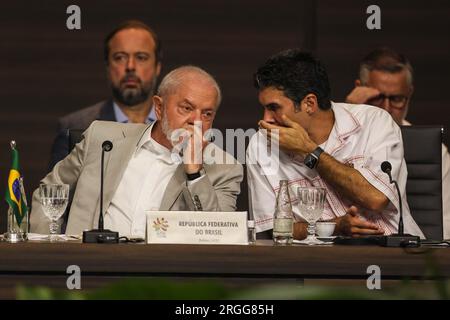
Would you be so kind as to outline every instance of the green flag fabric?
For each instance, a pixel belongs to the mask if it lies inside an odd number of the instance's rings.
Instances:
[[[22,198],[25,196],[22,191],[21,184],[21,178],[19,166],[19,154],[17,149],[14,146],[12,149],[12,164],[9,175],[8,182],[5,199],[8,204],[13,211],[16,218],[17,223],[20,227],[24,217],[28,214],[28,209],[26,205],[26,200]]]

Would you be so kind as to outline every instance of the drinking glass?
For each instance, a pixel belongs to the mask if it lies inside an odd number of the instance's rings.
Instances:
[[[49,230],[50,232],[48,239],[53,242],[58,240],[57,231],[58,233],[58,221],[64,213],[68,204],[69,192],[69,184],[40,184],[39,190],[40,200],[45,214],[50,220]]]
[[[307,238],[303,240],[298,242],[299,243],[310,245],[323,244],[324,242],[317,239],[315,235],[316,226],[316,222],[319,220],[323,213],[324,207],[324,203],[326,192],[326,188],[314,187],[299,187],[297,190],[299,211],[308,223],[308,234]]]

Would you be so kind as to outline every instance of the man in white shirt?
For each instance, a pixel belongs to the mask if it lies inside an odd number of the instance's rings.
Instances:
[[[409,104],[414,90],[413,81],[413,69],[409,61],[404,55],[400,54],[389,48],[384,47],[375,49],[366,56],[360,64],[359,77],[355,82],[355,87],[349,94],[346,99],[347,103],[366,104],[373,105],[382,108],[390,113],[392,117],[398,125],[411,125],[406,119],[409,108]],[[444,236],[445,240],[450,238],[450,155],[446,146],[442,143],[442,183]]]
[[[74,195],[67,222],[66,234],[80,234],[83,230],[97,227],[99,212],[99,194],[101,146],[106,139],[112,141],[113,149],[105,155],[104,227],[119,232],[120,236],[144,237],[146,224],[145,211],[150,210],[234,211],[236,207],[236,198],[240,191],[240,186],[243,176],[242,166],[231,156],[212,143],[203,139],[204,135],[211,127],[221,100],[220,88],[213,77],[200,68],[192,66],[184,66],[174,70],[163,79],[153,100],[157,121],[150,125],[140,124],[124,124],[106,121],[94,121],[84,134],[84,138],[65,159],[57,163],[52,171],[40,183],[65,183],[70,185],[71,191]],[[33,193],[33,201],[31,217],[31,231],[39,233],[48,233],[48,219],[43,212],[38,190]],[[185,139],[180,145],[177,132],[186,134],[180,137]],[[224,163],[213,162],[217,159],[225,159]]]
[[[295,49],[282,52],[270,58],[255,74],[255,85],[259,91],[259,100],[264,109],[264,118],[259,123],[260,127],[267,130],[258,132],[251,140],[247,152],[247,163],[251,210],[254,216],[257,233],[273,229],[273,216],[279,180],[288,180],[294,212],[297,221],[294,225],[294,239],[306,238],[306,224],[295,206],[297,188],[303,186],[317,186],[327,188],[325,209],[321,219],[336,221],[336,234],[356,236],[390,234],[397,232],[399,217],[399,200],[396,190],[380,167],[382,161],[389,160],[392,164],[392,177],[398,181],[403,198],[403,218],[406,232],[423,237],[422,232],[411,216],[405,199],[406,171],[400,130],[387,112],[375,107],[334,103],[330,102],[330,89],[326,72],[322,65],[310,55]],[[279,156],[275,153],[260,152],[268,145],[267,138],[278,131]]]

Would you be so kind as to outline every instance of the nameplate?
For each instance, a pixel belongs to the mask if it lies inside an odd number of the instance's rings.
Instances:
[[[147,219],[147,243],[184,244],[248,244],[247,219],[247,212],[215,212],[193,211],[146,211]]]

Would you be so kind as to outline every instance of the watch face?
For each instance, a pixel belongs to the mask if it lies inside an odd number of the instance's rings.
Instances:
[[[315,166],[317,162],[317,159],[310,154],[308,154],[305,159],[304,164],[311,169],[313,169]]]

